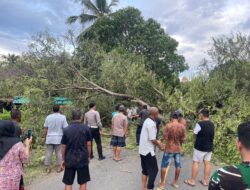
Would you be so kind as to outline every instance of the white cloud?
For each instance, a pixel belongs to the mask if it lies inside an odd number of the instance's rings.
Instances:
[[[211,44],[211,38],[223,35],[229,35],[233,32],[239,32],[249,34],[250,30],[250,0],[244,0],[175,0],[177,1],[169,0],[121,0],[118,8],[122,8],[128,6],[133,6],[140,9],[145,18],[151,17],[157,20],[168,33],[179,42],[178,52],[183,54],[193,71],[197,67],[202,59],[207,56],[207,51]],[[47,27],[49,30],[58,35],[63,33],[66,29],[65,21],[68,16],[73,15],[79,15],[81,8],[80,4],[72,0],[37,0],[35,1],[21,0],[17,3],[12,0],[0,0],[0,52],[16,51],[23,50],[25,42],[28,42],[31,36]],[[15,13],[11,13],[6,19],[3,14],[7,14],[6,9],[15,10]],[[8,34],[3,35],[1,32],[2,31]]]

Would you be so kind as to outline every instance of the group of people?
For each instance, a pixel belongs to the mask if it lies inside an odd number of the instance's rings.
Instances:
[[[184,181],[185,184],[193,187],[196,186],[196,179],[198,175],[200,163],[204,163],[204,174],[203,179],[199,181],[202,185],[208,188],[208,190],[245,190],[250,189],[250,122],[245,122],[238,126],[237,135],[238,133],[237,147],[240,153],[242,160],[242,164],[224,167],[215,172],[211,179],[209,179],[211,171],[211,166],[210,162],[212,157],[212,153],[214,145],[215,127],[213,123],[209,118],[209,110],[206,108],[199,110],[199,121],[195,126],[193,132],[195,136],[192,171],[191,178]],[[155,182],[158,172],[158,167],[155,147],[157,147],[161,150],[164,151],[161,166],[161,173],[160,182],[158,185],[158,189],[165,189],[165,182],[169,167],[171,158],[173,158],[176,170],[172,186],[177,189],[179,186],[177,182],[179,177],[182,165],[181,164],[181,158],[182,146],[186,139],[186,123],[180,111],[176,111],[171,115],[171,119],[164,129],[163,138],[160,140],[157,139],[157,123],[156,123],[159,113],[158,109],[155,106],[148,109],[150,114],[143,124],[140,136],[139,153],[141,157],[142,177],[142,190],[153,190],[155,186]],[[166,144],[163,143],[165,140]]]
[[[44,124],[46,135],[46,148],[45,163],[47,172],[50,173],[52,170],[51,158],[54,151],[56,155],[57,167],[57,172],[64,171],[63,182],[65,185],[65,190],[71,190],[77,172],[77,181],[80,186],[80,190],[87,190],[87,183],[90,179],[89,162],[94,158],[93,149],[93,139],[97,144],[98,160],[102,161],[106,158],[103,154],[101,136],[103,134],[101,118],[95,104],[90,103],[88,112],[84,114],[79,108],[72,111],[71,123],[69,125],[66,118],[60,111],[60,106],[56,105],[53,106],[53,113],[47,116]],[[171,186],[178,188],[179,186],[178,181],[182,166],[181,162],[182,146],[186,139],[186,131],[187,125],[182,113],[178,110],[171,114],[171,118],[164,128],[162,137],[159,137],[160,122],[159,111],[156,107],[147,107],[146,104],[138,115],[140,119],[136,133],[136,140],[139,147],[139,152],[141,160],[142,174],[142,190],[153,190],[155,187],[155,181],[159,171],[156,154],[156,147],[164,152],[161,164],[159,189],[164,189],[171,159],[174,159],[175,169],[175,175]],[[209,110],[205,108],[199,111],[199,121],[195,126],[193,131],[195,138],[193,157],[192,173],[191,178],[183,182],[190,186],[195,186],[200,163],[204,163],[204,175],[200,183],[205,186],[210,190],[243,190],[250,189],[250,122],[241,123],[238,128],[238,139],[236,143],[242,159],[242,164],[222,168],[215,172],[211,179],[209,179],[211,171],[211,160],[214,143],[215,127],[213,123],[209,118]],[[0,190],[15,190],[23,188],[23,164],[28,158],[32,141],[32,137],[26,138],[23,145],[20,138],[21,132],[19,125],[21,121],[21,112],[17,109],[11,110],[11,121],[0,120]],[[114,161],[117,162],[121,161],[121,149],[126,146],[126,138],[128,135],[128,127],[129,123],[124,105],[118,105],[115,112],[112,115],[112,135],[110,145],[113,147]]]

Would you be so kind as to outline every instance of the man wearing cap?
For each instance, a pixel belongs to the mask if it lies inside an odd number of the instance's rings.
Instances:
[[[89,109],[90,109],[85,115],[84,120],[84,124],[88,125],[88,128],[89,126],[91,131],[92,137],[95,141],[96,142],[99,159],[100,161],[105,159],[104,155],[103,157],[102,144],[101,139],[102,129],[102,125],[99,112],[97,110],[96,112],[96,107],[95,103],[90,103],[89,105]],[[91,159],[95,158],[94,157],[93,152],[93,139],[91,145]]]
[[[179,187],[177,183],[180,174],[181,168],[181,153],[182,145],[184,142],[186,138],[186,130],[185,126],[181,123],[179,121],[179,117],[183,116],[182,115],[178,110],[171,115],[171,119],[170,123],[167,124],[164,133],[164,138],[167,142],[164,155],[163,156],[161,167],[161,181],[159,185],[160,190],[165,188],[165,181],[167,169],[169,165],[171,158],[174,158],[175,166],[176,167],[175,176],[174,180],[172,184],[173,187],[177,188]]]
[[[126,146],[125,139],[128,135],[128,120],[126,116],[125,115],[125,107],[122,105],[120,105],[119,108],[119,113],[115,115],[112,119],[112,133],[111,146],[113,146],[114,160],[117,161],[121,161],[121,157],[120,156],[122,148]]]
[[[194,129],[194,133],[196,137],[194,148],[193,156],[192,177],[191,179],[185,180],[186,185],[195,186],[196,184],[196,179],[198,175],[199,167],[199,163],[204,163],[204,176],[202,180],[200,181],[202,185],[207,186],[208,186],[208,183],[211,170],[210,161],[212,156],[214,136],[215,131],[214,130],[215,128],[213,123],[209,119],[209,110],[206,108],[204,108],[199,111],[199,118],[200,120],[196,125]]]

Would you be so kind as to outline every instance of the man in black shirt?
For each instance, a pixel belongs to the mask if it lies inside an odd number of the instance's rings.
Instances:
[[[89,127],[83,124],[83,113],[79,110],[72,110],[72,118],[73,122],[64,130],[64,132],[61,143],[62,145],[61,150],[62,148],[63,167],[65,167],[64,177],[63,178],[63,182],[65,185],[65,190],[72,190],[72,186],[74,182],[75,174],[77,171],[77,179],[80,186],[80,190],[87,190],[87,182],[90,181],[89,167],[89,163],[91,152],[91,142],[92,138],[91,133]]]
[[[136,134],[136,141],[137,145],[139,145],[141,132],[142,131],[142,127],[145,120],[149,117],[150,113],[148,110],[147,105],[143,105],[142,109],[139,114],[140,121],[137,127]]]
[[[193,158],[192,177],[191,179],[187,180],[185,180],[185,183],[191,186],[195,186],[196,182],[196,179],[198,175],[199,167],[199,163],[204,163],[204,176],[202,180],[200,181],[202,185],[207,186],[208,186],[209,176],[211,172],[210,160],[211,160],[213,148],[214,134],[214,125],[209,119],[209,110],[206,108],[204,108],[199,111],[199,116],[200,122],[197,123],[194,130],[194,133],[196,137],[194,148]]]

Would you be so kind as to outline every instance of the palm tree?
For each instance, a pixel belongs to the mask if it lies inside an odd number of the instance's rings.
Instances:
[[[112,0],[110,4],[108,4],[107,0],[95,0],[93,3],[93,0],[81,0],[81,4],[85,7],[87,11],[83,10],[83,12],[78,16],[71,16],[67,19],[67,23],[71,24],[76,22],[78,19],[81,24],[85,24],[87,23],[96,21],[97,19],[109,14],[112,12],[112,7],[117,5],[119,2],[119,0]]]

